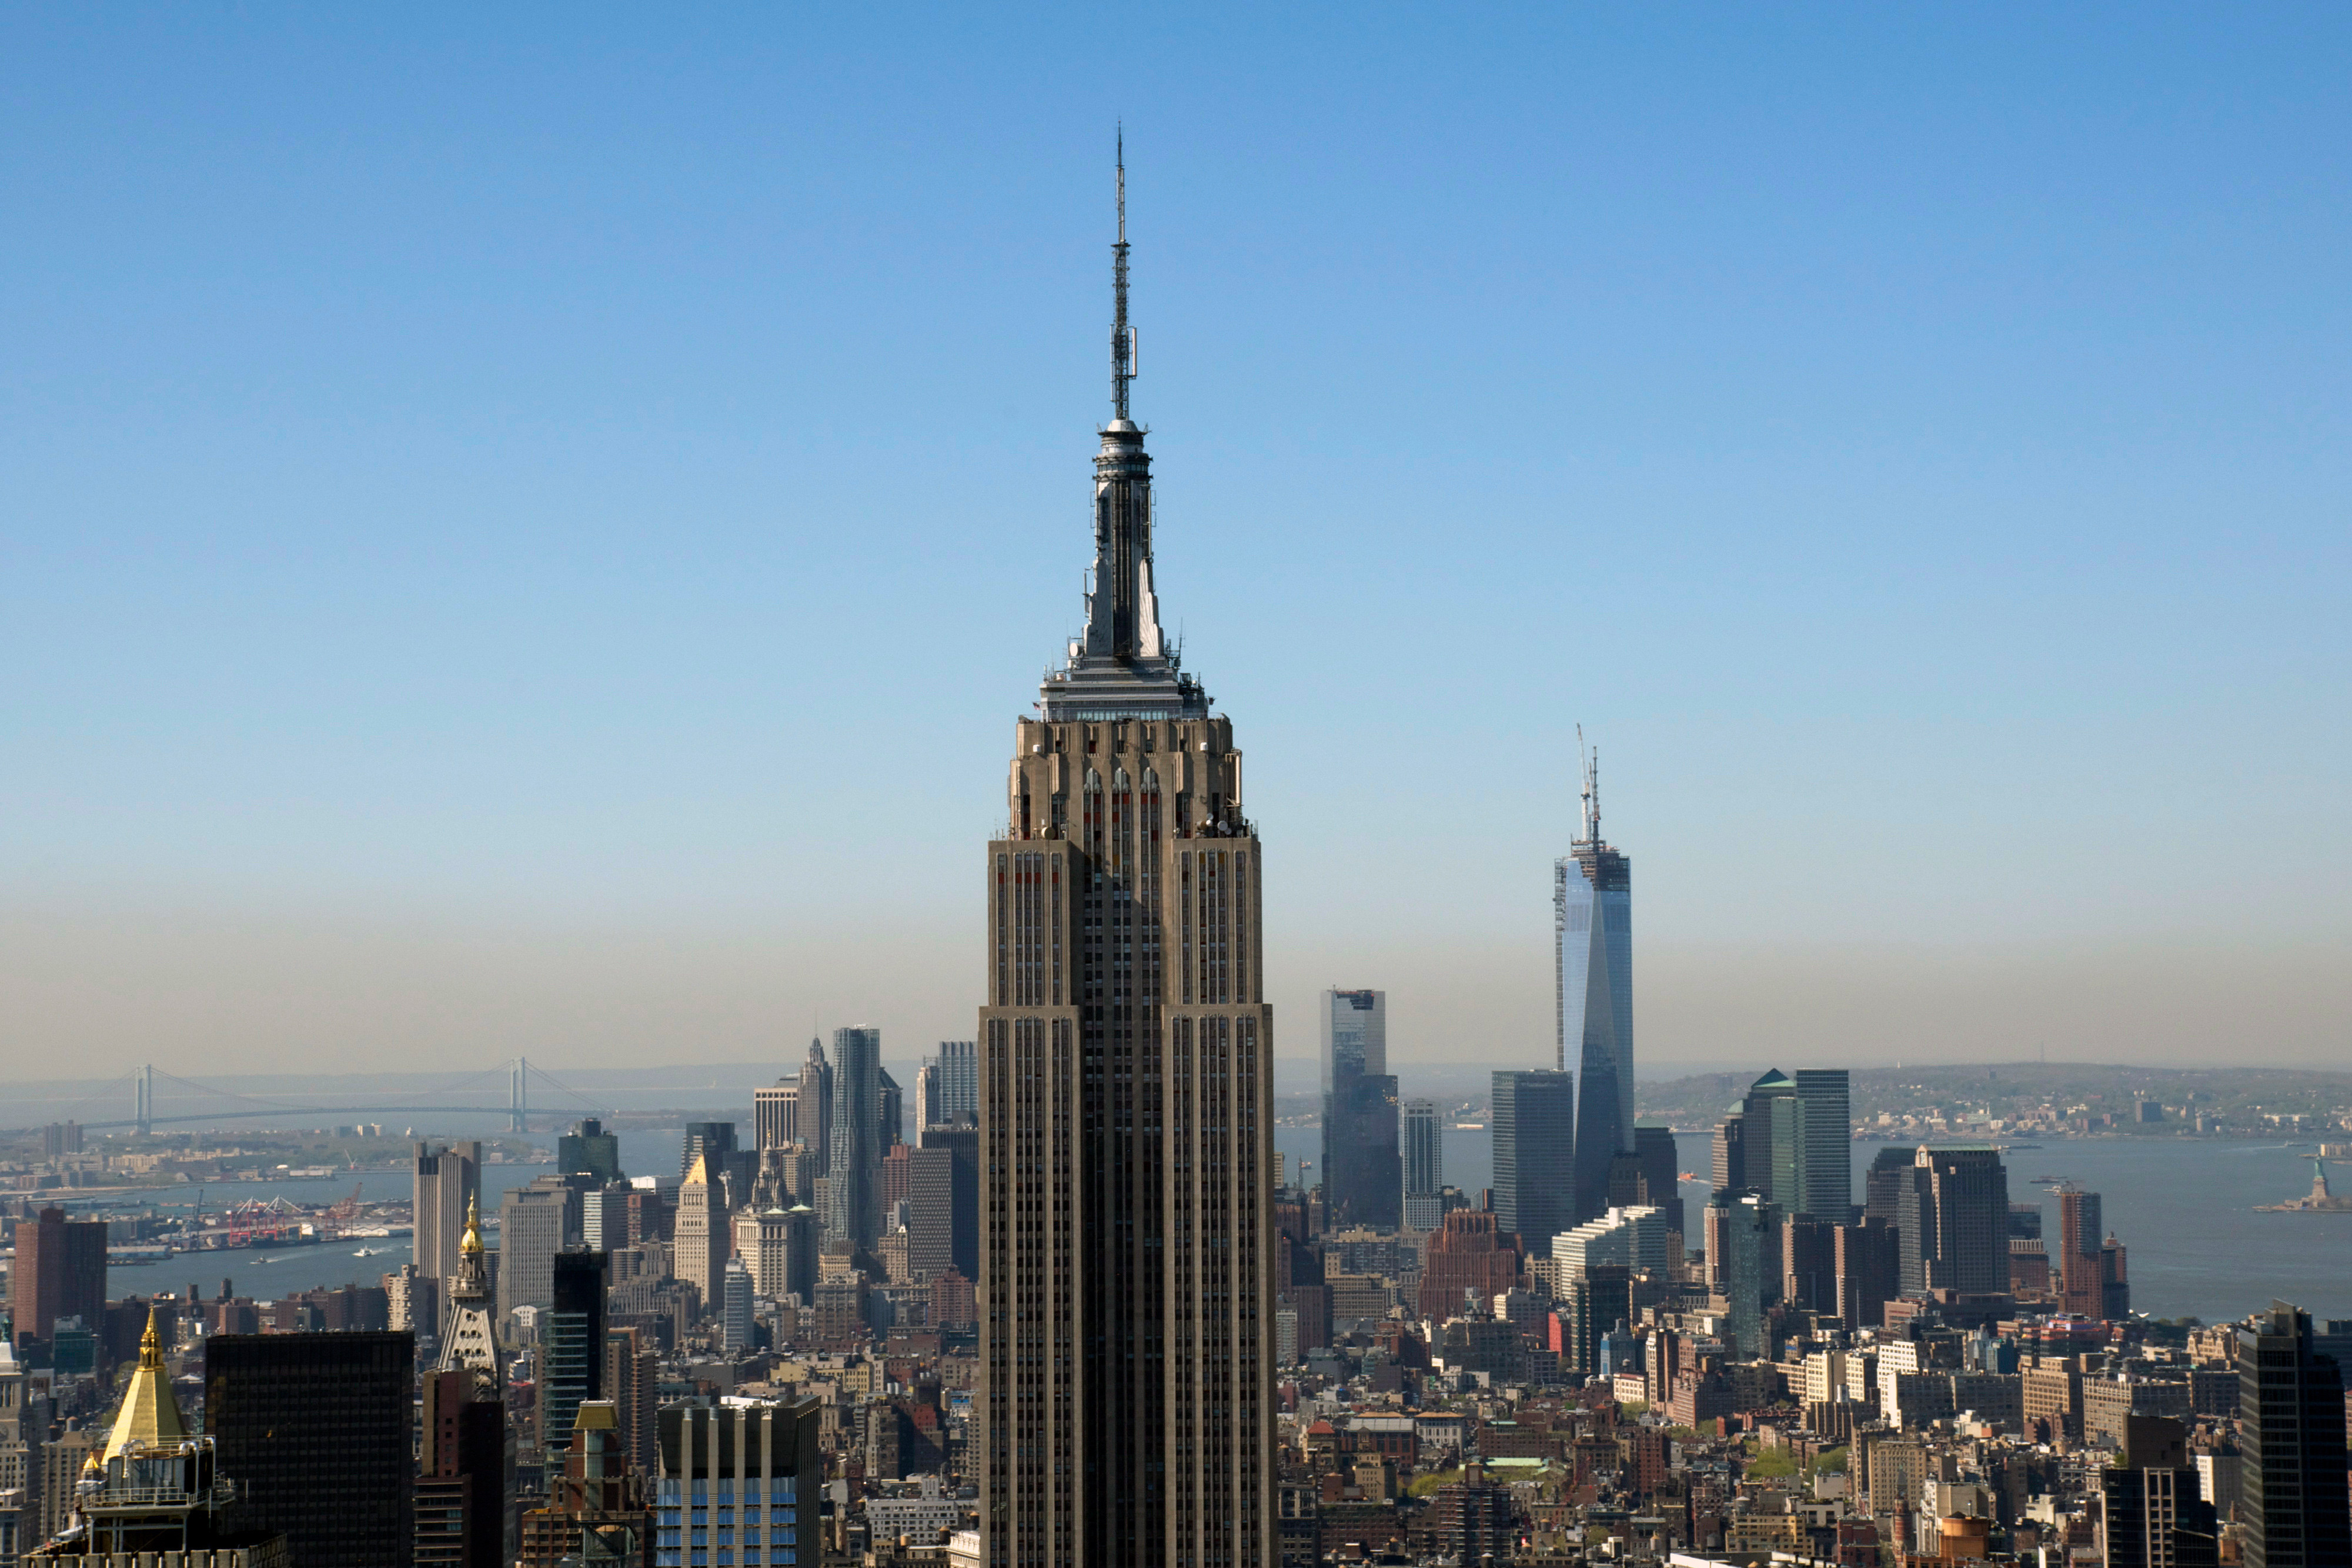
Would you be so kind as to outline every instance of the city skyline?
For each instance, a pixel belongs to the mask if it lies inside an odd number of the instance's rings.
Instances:
[[[733,48],[587,17],[577,54],[517,48],[496,92],[441,97],[517,19],[465,31],[10,17],[25,162],[5,175],[19,360],[1,537],[20,600],[0,628],[20,683],[0,866],[0,1073],[169,1049],[223,1071],[345,1053],[454,1063],[483,1044],[580,1061],[780,1058],[812,1010],[916,1041],[960,1037],[972,890],[928,873],[987,830],[986,700],[1034,668],[1027,626],[1071,624],[1049,497],[1100,329],[1081,308],[1087,188],[1123,113],[1171,267],[1146,354],[1191,632],[1236,656],[1223,698],[1261,716],[1253,794],[1297,834],[1268,889],[1273,998],[1297,1017],[1333,974],[1395,997],[1398,1068],[1463,1055],[1539,1066],[1551,1015],[1543,875],[1573,818],[1573,724],[1606,739],[1623,841],[1644,845],[1644,1057],[1719,1061],[1732,1037],[1788,1068],[1909,1058],[2190,1061],[2222,1038],[2243,1061],[2323,1062],[2342,1049],[2345,834],[2326,781],[2343,770],[2341,582],[2337,255],[2343,108],[2310,74],[2347,26],[2315,15],[2187,22],[2115,29],[2016,12],[2000,25],[1883,16],[1822,39],[1795,18],[1718,18],[1719,55],[1658,18],[1531,18],[1334,36],[1270,20],[1244,66],[1209,23],[1166,26],[1142,75],[1101,69],[1109,42],[1027,23],[917,61],[863,21],[755,27]],[[803,765],[801,738],[879,747],[884,716],[939,736],[938,768],[866,779]],[[1465,789],[1398,727],[1430,711],[1513,758]],[[2217,823],[2231,841],[2233,915],[2221,927],[2168,862]],[[1402,831],[1447,842],[1411,904],[1391,894],[1360,846]],[[1069,86],[1013,114],[988,65],[1013,62]],[[2254,119],[2174,112],[2214,91],[2263,103]],[[1337,64],[1304,96],[1280,60]],[[622,68],[650,47],[676,76]]]

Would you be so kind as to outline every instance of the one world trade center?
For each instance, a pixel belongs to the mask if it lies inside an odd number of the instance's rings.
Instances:
[[[1631,953],[1630,860],[1602,840],[1598,800],[1597,755],[1583,761],[1582,833],[1555,866],[1555,907],[1558,977],[1558,1067],[1577,1072],[1573,1206],[1579,1223],[1608,1209],[1612,1158],[1634,1151],[1634,1097]]]

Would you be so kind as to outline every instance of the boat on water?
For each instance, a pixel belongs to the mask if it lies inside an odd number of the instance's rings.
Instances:
[[[363,1246],[353,1250],[351,1255],[357,1258],[362,1258],[379,1255],[385,1249],[370,1248]]]

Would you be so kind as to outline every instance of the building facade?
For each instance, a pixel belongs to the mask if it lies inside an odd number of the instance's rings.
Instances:
[[[435,1280],[446,1280],[456,1274],[459,1260],[459,1245],[470,1207],[478,1200],[482,1147],[478,1142],[419,1142],[414,1145],[414,1259],[421,1273]]]
[[[835,1030],[832,1075],[834,1090],[826,1223],[828,1239],[847,1239],[857,1249],[871,1249],[878,1240],[883,1228],[882,1162],[891,1144],[883,1137],[883,1080],[880,1031],[871,1027],[846,1027]]]
[[[1116,261],[1113,413],[1096,457],[1094,563],[1084,632],[1044,684],[1036,716],[1016,723],[1003,834],[987,846],[987,1000],[980,1015],[982,1526],[990,1568],[1108,1568],[1149,1564],[1270,1568],[1273,1560],[1272,1017],[1263,991],[1259,840],[1243,808],[1242,768],[1232,728],[1163,640],[1154,590],[1150,460],[1126,402],[1130,369],[1123,215]]]
[[[1323,992],[1320,1006],[1323,1109],[1323,1190],[1330,1225],[1341,1228],[1360,1226],[1394,1228],[1402,1222],[1402,1175],[1398,1139],[1399,1107],[1397,1080],[1386,1072],[1385,993],[1376,989],[1330,989]]]
[[[1528,1257],[1549,1257],[1554,1237],[1578,1222],[1576,1192],[1577,1081],[1570,1072],[1546,1070],[1495,1071],[1491,1090],[1495,1212],[1501,1229],[1517,1235]],[[1595,1215],[1607,1212],[1605,1201]]]
[[[822,1556],[819,1521],[824,1472],[819,1445],[820,1405],[810,1399],[794,1404],[731,1405],[719,1408],[677,1404],[659,1410],[655,1563],[662,1568],[684,1568],[729,1561],[746,1568],[811,1568]]]
[[[205,1433],[215,1440],[222,1472],[236,1479],[242,1490],[231,1515],[241,1527],[286,1537],[294,1561],[304,1568],[376,1568],[411,1547],[415,1462],[412,1443],[415,1354],[414,1336],[398,1331],[212,1335],[205,1341]]]
[[[1634,1070],[1631,945],[1630,859],[1602,840],[1597,790],[1597,761],[1587,761],[1582,784],[1582,834],[1555,866],[1557,1071],[1575,1072],[1579,1095],[1571,1221],[1594,1218],[1608,1207],[1610,1166],[1616,1154],[1633,1150]]]
[[[2238,1330],[2241,1406],[2240,1524],[2243,1525],[2242,1561],[2249,1568],[2320,1568],[2323,1564],[2352,1563],[2352,1517],[2347,1516],[2345,1375],[2339,1362],[2315,1353],[2311,1317],[2289,1303],[2276,1301],[2254,1323]]]
[[[100,1322],[105,1310],[108,1225],[103,1221],[71,1221],[62,1207],[54,1205],[42,1208],[34,1218],[17,1221],[15,1229],[16,1251],[11,1271],[14,1333],[48,1342],[58,1318],[77,1318],[87,1326]]]

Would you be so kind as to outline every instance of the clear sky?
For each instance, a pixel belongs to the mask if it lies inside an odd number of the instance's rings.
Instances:
[[[1396,1060],[1540,1061],[1551,1051],[1550,867],[1573,831],[1576,723],[1600,746],[1607,831],[1633,861],[1643,1068],[2018,1058],[2342,1063],[2352,1059],[2347,479],[2351,12],[2341,6],[862,8],[244,6],[12,6],[0,37],[0,1076],[257,1068],[796,1058],[812,1025],[879,1021],[894,1061],[973,1028],[983,843],[999,817],[1012,727],[1078,615],[1095,427],[1105,415],[1112,126],[1126,121],[1141,380],[1160,484],[1161,603],[1249,755],[1283,1051],[1313,1051],[1312,993],[1328,984],[1387,988]]]

